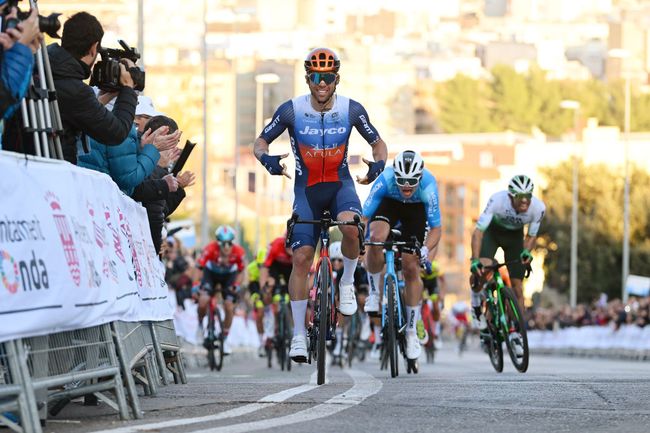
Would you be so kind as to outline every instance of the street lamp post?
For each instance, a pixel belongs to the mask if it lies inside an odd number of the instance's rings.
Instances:
[[[626,283],[629,272],[629,252],[630,200],[629,196],[630,192],[629,148],[630,116],[631,118],[631,103],[630,74],[626,71],[622,71],[625,81],[624,123],[624,170],[623,227],[622,264],[621,293],[623,302],[627,302],[628,296],[626,289]],[[631,55],[627,50],[619,48],[615,48],[608,51],[608,57],[618,59],[622,62]]]
[[[260,133],[264,125],[263,124],[264,119],[263,114],[263,102],[264,96],[263,92],[265,84],[274,84],[279,82],[280,78],[277,74],[271,73],[263,73],[255,76],[256,86],[256,96],[255,123],[256,133]],[[256,211],[260,212],[262,208],[260,204],[262,184],[260,164],[255,164],[255,197]],[[255,242],[255,250],[258,251],[260,244],[260,215],[259,213],[256,219]]]
[[[202,188],[202,205],[201,228],[201,241],[203,245],[207,245],[208,241],[208,214],[207,203],[208,199],[207,192],[207,165],[208,153],[207,149],[208,145],[207,98],[207,73],[208,69],[207,44],[207,0],[203,0],[203,32],[202,45],[203,81],[202,85],[203,101],[203,133]]]
[[[578,171],[578,154],[577,150],[578,130],[578,125],[580,105],[579,101],[569,100],[564,100],[560,103],[561,108],[572,110],[574,114],[573,125],[574,148],[573,155],[572,192],[572,206],[571,229],[570,273],[570,307],[575,308],[577,304],[577,274],[578,230],[578,200],[579,194]]]

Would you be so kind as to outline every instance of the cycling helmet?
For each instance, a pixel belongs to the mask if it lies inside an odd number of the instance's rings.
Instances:
[[[406,151],[400,152],[395,158],[393,162],[393,166],[396,178],[405,179],[414,179],[419,180],[422,176],[424,164],[422,157],[416,152],[407,149]]]
[[[235,230],[231,227],[227,225],[221,225],[216,229],[215,234],[217,241],[222,242],[230,242],[234,241],[236,235]]]
[[[329,247],[329,254],[330,260],[338,259],[342,260],[343,256],[341,248],[341,244],[340,240],[335,242],[331,243]]]
[[[534,187],[532,180],[526,175],[521,174],[519,175],[515,175],[510,181],[508,185],[508,192],[511,197],[517,194],[532,194]]]
[[[304,61],[304,66],[307,73],[314,72],[332,72],[337,73],[340,67],[340,61],[335,52],[328,48],[316,48],[309,52]]]

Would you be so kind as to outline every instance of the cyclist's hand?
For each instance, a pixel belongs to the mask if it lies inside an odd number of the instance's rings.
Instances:
[[[369,184],[375,180],[384,169],[385,165],[385,161],[382,160],[378,161],[370,161],[362,157],[363,162],[368,165],[368,171],[366,175],[362,178],[357,175],[357,182],[364,185]]]
[[[270,155],[265,153],[261,156],[260,161],[267,170],[271,175],[283,175],[290,179],[292,177],[288,174],[286,164],[280,164],[280,160],[287,157],[290,154],[286,153],[282,155]]]
[[[470,272],[473,274],[480,275],[482,271],[483,267],[483,265],[480,261],[479,259],[472,259],[470,268]]]
[[[533,259],[533,257],[531,253],[528,249],[524,248],[520,254],[520,258],[523,264],[529,264]]]

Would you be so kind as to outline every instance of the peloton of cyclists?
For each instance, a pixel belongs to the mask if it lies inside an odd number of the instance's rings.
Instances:
[[[234,316],[234,307],[238,297],[239,288],[243,278],[245,266],[245,252],[243,248],[235,243],[236,232],[230,226],[222,225],[217,228],[215,232],[216,240],[207,245],[204,249],[201,256],[198,260],[198,265],[204,271],[199,289],[198,308],[198,322],[197,337],[203,342],[203,318],[205,317],[210,299],[220,290],[224,303],[225,317],[223,322],[224,346],[224,354],[229,354],[231,350],[227,337]]]
[[[424,166],[423,158],[416,152],[408,150],[400,153],[395,157],[392,167],[387,167],[374,183],[363,208],[364,219],[369,219],[370,240],[374,242],[382,242],[387,239],[391,229],[401,222],[401,240],[410,241],[414,235],[422,245],[419,259],[416,251],[404,251],[402,258],[402,266],[406,289],[404,300],[406,305],[407,322],[406,343],[406,357],[410,360],[416,360],[420,356],[421,346],[416,331],[416,324],[419,319],[423,285],[420,276],[421,261],[431,262],[435,257],[441,234],[441,227],[436,178]],[[365,304],[365,311],[375,313],[379,312],[379,296],[383,286],[382,271],[385,264],[381,247],[372,246],[368,248],[366,256],[370,287],[369,295]]]
[[[387,155],[387,147],[372,124],[364,107],[360,103],[335,93],[340,79],[339,71],[341,63],[337,55],[329,48],[316,48],[307,55],[304,64],[309,93],[285,102],[277,109],[271,121],[264,129],[254,143],[254,154],[271,175],[284,175],[291,178],[281,160],[289,155],[269,155],[269,145],[285,131],[289,132],[293,152],[296,160],[293,209],[301,219],[318,219],[326,209],[338,220],[352,220],[354,216],[361,213],[361,206],[347,162],[348,144],[353,126],[372,147],[373,161],[364,160],[368,166],[368,173],[362,178],[356,177],[360,184],[369,184],[383,171]],[[307,343],[305,322],[308,300],[308,274],[314,258],[318,231],[316,226],[297,224],[289,241],[293,250],[291,275],[289,281],[289,289],[294,326],[294,334],[291,344],[290,356],[294,362],[307,362]],[[339,311],[345,315],[354,314],[357,309],[353,278],[359,256],[358,231],[356,226],[341,226],[344,269],[339,290]]]

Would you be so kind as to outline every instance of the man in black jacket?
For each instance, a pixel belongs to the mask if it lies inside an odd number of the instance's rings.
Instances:
[[[122,87],[119,91],[112,112],[106,109],[98,99],[91,87],[82,82],[90,77],[92,67],[96,60],[104,32],[102,26],[95,17],[85,12],[79,12],[68,19],[65,23],[60,46],[55,43],[47,46],[64,129],[62,140],[64,159],[76,165],[78,148],[87,135],[106,145],[119,145],[126,139],[132,127],[137,99],[132,78],[127,68],[135,67],[134,63],[127,59],[122,59],[120,81]],[[99,95],[109,100],[116,95]]]

